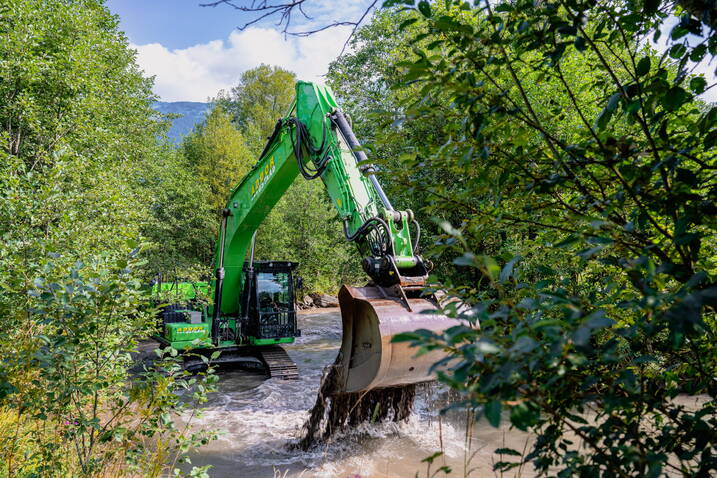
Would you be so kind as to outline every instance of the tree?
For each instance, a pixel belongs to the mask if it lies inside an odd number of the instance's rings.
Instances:
[[[703,477],[715,471],[714,368],[717,363],[714,335],[716,296],[714,255],[716,240],[714,216],[715,110],[696,97],[708,87],[705,78],[691,74],[691,65],[716,52],[717,38],[701,21],[709,24],[715,13],[696,18],[672,4],[588,2],[485,2],[473,8],[460,2],[422,3],[402,27],[420,25],[413,57],[402,63],[405,83],[421,85],[420,95],[405,104],[406,121],[423,121],[447,103],[461,119],[445,124],[446,141],[438,147],[417,148],[404,167],[450,170],[463,179],[458,190],[436,182],[413,184],[433,197],[430,210],[463,214],[461,223],[444,222],[434,253],[458,254],[453,264],[474,271],[476,280],[437,283],[471,307],[461,315],[469,324],[438,335],[420,332],[401,337],[427,348],[443,347],[459,360],[441,379],[463,395],[466,405],[482,410],[489,422],[497,426],[505,409],[513,426],[534,431],[538,436],[530,453],[513,461],[500,461],[495,468],[504,471],[528,461],[542,474],[593,476],[657,476],[665,471]],[[665,19],[674,12],[681,18],[671,31],[668,53],[659,56],[646,45],[646,38],[659,35]],[[680,393],[706,396],[696,410],[688,410],[673,399]],[[495,236],[501,229],[511,233],[507,240]],[[696,43],[687,42],[688,33],[701,36]],[[582,447],[574,446],[573,435],[581,439]],[[503,450],[504,456],[522,454]]]
[[[221,93],[215,101],[231,115],[233,122],[246,138],[250,149],[256,157],[260,154],[278,119],[287,114],[294,96],[295,74],[277,66],[269,66],[263,64],[243,73],[237,85],[228,93]]]
[[[298,273],[303,277],[304,293],[317,292],[335,293],[342,284],[359,282],[363,277],[359,261],[360,257],[353,244],[348,243],[345,238],[334,208],[328,200],[321,180],[307,181],[299,176],[259,229],[257,236],[256,258],[260,260],[291,260],[299,263]]]
[[[307,9],[308,4],[314,3],[322,6],[320,2],[307,2],[307,0],[291,0],[284,2],[253,2],[245,4],[241,1],[229,0],[216,0],[199,4],[204,7],[214,7],[225,5],[245,14],[249,14],[249,20],[237,28],[241,31],[267,18],[279,16],[279,20],[277,24],[285,35],[306,36],[331,28],[342,26],[352,26],[354,33],[379,2],[375,0],[371,2],[355,20],[351,18],[344,20],[334,20],[330,23],[313,28],[309,27],[296,31],[290,31],[292,20],[297,17],[312,21],[313,17]]]
[[[383,169],[379,176],[393,203],[402,209],[407,208],[414,210],[423,230],[421,247],[432,244],[432,237],[441,231],[433,218],[458,222],[462,221],[462,214],[449,211],[426,210],[432,199],[424,190],[413,186],[417,184],[443,184],[449,190],[460,190],[463,176],[455,175],[450,168],[403,168],[406,159],[415,158],[416,152],[429,147],[438,147],[446,141],[445,123],[459,121],[454,112],[438,101],[434,102],[431,116],[426,115],[419,121],[405,121],[405,102],[420,93],[420,85],[402,85],[402,72],[395,64],[413,57],[411,42],[416,30],[410,26],[398,31],[395,26],[411,18],[409,14],[392,10],[383,10],[376,13],[370,22],[356,32],[351,41],[351,51],[340,57],[330,64],[327,79],[340,100],[342,108],[350,113],[357,136],[368,149],[370,159],[382,165]],[[434,271],[445,278],[464,274],[452,266],[451,259],[441,257],[434,261]],[[419,40],[416,44],[428,44]]]
[[[147,261],[145,268],[153,279],[156,274],[162,274],[169,279],[201,280],[208,276],[213,254],[214,239],[217,232],[218,217],[217,208],[220,207],[216,201],[212,201],[212,192],[209,179],[204,178],[196,172],[197,165],[190,162],[184,155],[182,150],[166,145],[159,154],[152,158],[148,158],[137,182],[148,201],[151,214],[142,226],[142,234],[149,243],[143,248],[143,255]],[[233,139],[229,138],[221,147],[226,149]]]
[[[175,371],[131,377],[127,369],[138,339],[150,333],[154,326],[143,285],[143,231],[151,220],[150,206],[157,198],[147,194],[148,162],[163,159],[167,151],[157,140],[165,128],[152,109],[151,81],[142,77],[124,35],[117,30],[117,21],[99,0],[11,0],[0,5],[0,238],[0,326],[3,332],[0,338],[0,473],[4,476],[93,476],[118,470],[150,471],[158,456],[183,455],[183,448],[207,437],[189,437],[173,428],[170,410],[182,406],[174,392],[191,381]],[[160,451],[145,441],[160,436],[175,443]]]
[[[194,132],[186,137],[183,142],[183,150],[189,166],[196,172],[198,180],[207,184],[210,192],[206,200],[211,206],[216,215],[218,224],[219,213],[225,206],[230,192],[247,173],[255,162],[256,158],[250,151],[245,140],[245,136],[233,126],[228,115],[221,106],[216,106],[209,114],[206,120],[195,128]]]

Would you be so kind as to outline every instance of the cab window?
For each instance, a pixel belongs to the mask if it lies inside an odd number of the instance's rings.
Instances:
[[[290,306],[289,287],[289,274],[286,272],[261,272],[257,274],[257,294],[259,309],[260,313],[283,312],[288,311]]]

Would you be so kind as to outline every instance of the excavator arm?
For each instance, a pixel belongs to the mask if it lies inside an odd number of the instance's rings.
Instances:
[[[393,344],[390,339],[397,333],[419,329],[443,330],[457,323],[437,313],[436,300],[420,296],[429,270],[416,252],[420,229],[411,211],[394,209],[375,176],[376,169],[368,161],[351,128],[349,119],[339,108],[329,87],[301,81],[296,84],[296,96],[287,116],[279,120],[255,166],[233,190],[225,207],[215,257],[214,302],[210,309],[212,340],[216,346],[223,346],[221,328],[226,329],[230,323],[239,328],[250,322],[251,288],[257,285],[252,252],[247,263],[247,256],[256,231],[274,206],[299,175],[308,180],[321,179],[343,225],[346,239],[355,243],[362,258],[362,267],[373,282],[364,288],[344,286],[339,294],[344,332],[341,350],[335,366],[340,370],[338,388],[346,392],[414,383],[432,379],[430,367],[443,356],[440,351],[433,351],[416,360],[414,351],[404,344]],[[240,342],[245,335],[240,331],[232,334]]]
[[[238,313],[240,308],[239,290],[243,289],[243,268],[254,233],[277,202],[300,174],[307,180],[321,178],[342,222],[346,239],[356,243],[362,258],[362,267],[375,283],[384,286],[399,284],[417,286],[423,285],[427,271],[422,260],[416,253],[417,240],[412,238],[411,227],[420,234],[420,230],[411,210],[398,211],[393,208],[374,174],[374,167],[368,163],[344,113],[339,109],[329,87],[301,81],[296,84],[296,97],[288,116],[279,120],[256,165],[234,189],[223,212],[224,218],[215,256],[215,269],[217,273],[215,303],[220,304],[221,313],[229,315]]]

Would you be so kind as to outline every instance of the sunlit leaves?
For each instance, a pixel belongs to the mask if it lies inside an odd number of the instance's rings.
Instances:
[[[452,296],[461,297],[480,318],[480,330],[441,337],[459,362],[440,378],[496,421],[498,405],[510,412],[511,424],[540,435],[528,459],[544,473],[597,475],[602,470],[623,469],[627,475],[659,474],[677,444],[704,458],[689,471],[706,474],[715,464],[708,441],[690,441],[715,424],[711,418],[673,438],[655,438],[642,423],[645,411],[661,410],[693,424],[709,413],[684,411],[670,401],[677,393],[715,393],[714,381],[709,372],[717,360],[709,338],[714,332],[714,308],[700,293],[714,282],[715,223],[710,218],[715,208],[715,111],[697,98],[711,87],[709,77],[690,75],[693,64],[714,55],[717,41],[704,25],[712,17],[708,6],[703,16],[675,9],[680,22],[669,30],[657,2],[619,6],[605,2],[478,2],[470,12],[434,1],[430,17],[417,9],[397,68],[405,74],[403,85],[390,76],[383,77],[404,101],[385,109],[405,116],[395,123],[404,132],[432,125],[434,142],[415,135],[412,143],[392,137],[393,148],[410,148],[420,160],[394,168],[400,182],[415,191],[428,191],[421,199],[425,213],[440,218],[431,251],[441,273],[433,276]],[[589,451],[574,451],[567,436],[578,431],[596,442]],[[645,39],[658,39],[663,29],[667,43],[665,54],[651,50]],[[710,365],[701,369],[693,363],[696,356]],[[634,444],[649,445],[650,453],[642,453]],[[649,413],[649,419],[661,420],[662,412]],[[585,420],[588,406],[596,415]]]
[[[0,124],[0,238],[0,328],[0,412],[12,418],[13,435],[2,435],[4,459],[17,464],[10,473],[19,476],[53,476],[113,474],[106,469],[144,469],[153,454],[141,444],[157,433],[171,441],[170,453],[193,442],[176,435],[170,412],[183,407],[174,393],[179,376],[150,371],[142,377],[128,373],[137,339],[152,334],[155,324],[142,286],[148,259],[157,245],[146,239],[155,208],[166,206],[156,191],[167,189],[166,177],[177,171],[160,171],[160,166],[175,165],[176,156],[161,143],[165,127],[152,109],[151,81],[142,77],[124,35],[118,31],[116,19],[98,1],[20,0],[0,8]]]

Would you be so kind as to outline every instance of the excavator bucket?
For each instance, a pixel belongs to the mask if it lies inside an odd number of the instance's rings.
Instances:
[[[438,333],[461,323],[457,320],[441,315],[432,301],[425,298],[409,298],[390,289],[379,287],[357,287],[343,286],[339,294],[343,328],[342,344],[338,361],[338,389],[341,394],[426,382],[436,378],[430,371],[433,364],[446,356],[441,350],[434,350],[417,357],[417,349],[404,342],[392,344],[391,339],[397,334],[424,328]]]

